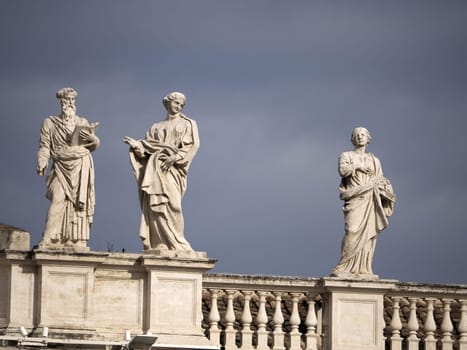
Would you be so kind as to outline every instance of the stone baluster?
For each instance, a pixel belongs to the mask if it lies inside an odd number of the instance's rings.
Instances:
[[[402,338],[400,332],[402,328],[402,324],[399,313],[400,309],[400,305],[399,305],[401,298],[399,297],[392,297],[393,305],[393,312],[392,319],[390,325],[391,334],[390,339],[390,346],[391,350],[402,350]]]
[[[433,298],[424,298],[427,304],[426,309],[427,307],[427,314],[426,319],[424,325],[424,331],[425,335],[424,340],[425,346],[425,350],[436,350],[436,340],[434,335],[436,330],[436,325],[434,317],[434,304],[437,299]]]
[[[418,300],[417,298],[408,298],[408,299],[410,303],[410,314],[408,324],[409,335],[407,340],[408,344],[408,350],[418,350],[419,348],[419,339],[417,336],[417,332],[419,328],[418,320],[417,319],[416,308],[417,308],[416,304]]]
[[[211,305],[210,312],[208,318],[209,326],[210,324],[209,331],[209,339],[216,344],[220,346],[220,330],[218,324],[220,320],[220,317],[218,309],[218,305],[217,301],[218,301],[219,290],[213,289],[209,290],[211,294]]]
[[[323,306],[321,312],[321,332],[319,332],[319,314],[317,314],[318,318],[317,334],[321,333],[321,344],[320,349],[331,349],[330,338],[331,334],[330,329],[331,329],[330,324],[330,308],[331,302],[330,297],[330,293],[322,293],[322,300]]]
[[[452,299],[443,299],[443,320],[441,324],[442,339],[441,340],[442,346],[442,350],[452,350],[454,341],[452,338],[453,326],[450,315]]]
[[[235,292],[234,290],[226,290],[227,300],[227,308],[226,312],[224,316],[224,320],[226,325],[225,330],[225,342],[224,346],[226,350],[232,349],[236,349],[236,345],[235,341],[236,331],[234,328],[235,316],[234,310],[233,303]]]
[[[318,322],[315,310],[315,303],[314,296],[308,295],[308,307],[306,319],[305,324],[307,328],[306,339],[306,346],[305,350],[318,350],[318,336],[316,332],[317,328]]]
[[[263,291],[258,291],[259,301],[259,306],[258,313],[256,318],[257,328],[257,350],[268,350],[268,333],[266,329],[266,325],[268,321],[268,317],[266,311],[266,297],[267,293]]]
[[[459,350],[467,350],[467,299],[460,299],[459,302],[461,306],[460,311],[461,312],[460,321],[458,326],[459,336]]]
[[[281,304],[282,298],[282,293],[278,292],[274,293],[275,299],[275,311],[273,317],[273,324],[274,328],[273,333],[273,350],[285,350],[284,343],[284,333],[282,329],[282,326],[284,322],[284,318],[282,312]]]
[[[244,301],[244,305],[241,317],[242,329],[241,333],[242,337],[241,348],[244,350],[248,350],[253,349],[252,340],[253,331],[251,329],[252,317],[250,307],[250,302],[253,292],[251,291],[243,291]]]
[[[298,305],[299,299],[301,295],[300,293],[291,293],[292,301],[292,312],[290,316],[289,322],[291,327],[291,330],[289,335],[290,339],[290,350],[301,350],[301,335],[299,331],[299,326],[301,321],[298,309]]]

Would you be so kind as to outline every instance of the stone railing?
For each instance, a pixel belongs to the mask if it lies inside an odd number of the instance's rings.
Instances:
[[[427,350],[441,349],[446,350],[456,349],[467,350],[467,286],[426,285],[422,284],[398,283],[397,289],[389,292],[385,297],[385,310],[386,326],[385,333],[390,349],[395,350],[403,349],[414,350],[422,349]]]
[[[299,278],[229,275],[212,275],[204,275],[203,282],[203,311],[204,317],[203,326],[209,339],[227,350],[234,349],[289,349],[293,350],[306,349],[318,349],[321,345],[322,321],[322,310],[320,296],[320,290],[317,286],[319,280],[310,278]]]
[[[448,350],[454,349],[467,350],[467,286],[447,286],[405,283],[384,280],[371,282],[372,288],[368,288],[358,282],[345,282],[337,289],[328,287],[330,279],[299,278],[208,274],[203,277],[203,327],[210,340],[228,350],[240,349],[277,350],[322,350],[344,348],[339,346],[338,341],[331,339],[332,328],[331,313],[332,294],[337,290],[344,293],[357,291],[359,295],[372,294],[379,283],[382,292],[384,325],[380,330],[381,344],[374,347],[395,350],[433,350],[437,349]]]

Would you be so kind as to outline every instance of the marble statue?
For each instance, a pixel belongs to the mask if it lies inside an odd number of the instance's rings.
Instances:
[[[156,252],[175,251],[194,251],[184,236],[184,222],[181,203],[187,184],[187,175],[189,167],[199,147],[199,138],[196,122],[181,113],[186,101],[185,95],[178,92],[172,92],[163,98],[163,103],[167,113],[166,119],[151,126],[147,132],[144,140],[137,140],[126,136],[123,141],[130,145],[130,160],[138,186],[141,211],[140,235],[145,251],[151,250]]]
[[[392,187],[388,179],[384,177],[379,159],[372,154],[365,152],[371,139],[369,131],[361,126],[353,130],[351,140],[355,147],[353,151],[343,152],[339,158],[338,170],[342,179],[339,187],[340,197],[345,203],[343,208],[345,221],[345,235],[342,242],[340,260],[332,272],[332,276],[346,278],[378,279],[377,275],[373,274],[372,264],[377,236],[388,224],[388,217],[392,215],[395,198]]]
[[[77,93],[71,86],[59,90],[56,94],[61,106],[61,113],[57,116],[50,116],[42,122],[37,160],[37,173],[41,176],[45,175],[50,159],[52,159],[52,166],[46,178],[47,191],[46,196],[50,201],[45,228],[42,239],[39,244],[39,248],[50,249],[67,247],[86,248],[93,218],[95,200],[94,185],[94,166],[91,154],[99,145],[99,140],[95,133],[98,123],[89,124],[86,119],[76,114],[76,99]]]

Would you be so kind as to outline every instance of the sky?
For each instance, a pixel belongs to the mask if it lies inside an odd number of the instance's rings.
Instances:
[[[0,117],[1,123],[0,222],[22,228],[31,233],[31,247],[40,241],[49,203],[45,196],[45,179],[36,175],[36,158],[41,120],[61,111],[54,93],[62,87],[71,86],[78,90],[77,111],[91,122],[99,121],[100,147],[94,152],[96,207],[89,245],[92,250],[142,252],[142,244],[138,235],[140,212],[136,185],[123,137],[143,138],[150,125],[166,118],[162,98],[171,91],[182,91],[187,97],[184,113],[198,122],[201,145],[188,173],[188,188],[183,201],[185,236],[196,251],[206,251],[209,257],[218,260],[213,272],[226,273],[316,277],[328,276],[339,259],[344,222],[338,188],[337,160],[341,152],[353,149],[350,139],[352,129],[361,125],[369,130],[373,139],[368,149],[381,160],[384,174],[391,182],[397,197],[394,213],[378,240],[372,269],[382,278],[407,282],[467,284],[467,137],[467,1],[339,1],[217,0],[123,1],[119,0],[45,1],[4,0],[0,5]]]

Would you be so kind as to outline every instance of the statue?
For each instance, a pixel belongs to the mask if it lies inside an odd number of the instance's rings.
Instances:
[[[130,145],[130,160],[138,185],[141,210],[140,236],[142,240],[145,252],[151,250],[161,253],[172,251],[194,252],[191,246],[184,236],[184,222],[182,212],[181,201],[186,189],[188,169],[199,147],[199,138],[196,122],[181,113],[186,101],[185,95],[178,92],[172,92],[163,98],[163,104],[167,111],[166,119],[153,125],[147,132],[144,140],[136,140],[128,136],[124,137],[124,142]]]
[[[377,275],[373,274],[372,265],[377,235],[389,224],[387,218],[392,215],[395,198],[392,187],[388,179],[384,177],[379,159],[370,153],[366,153],[366,149],[371,139],[369,131],[361,126],[353,130],[351,139],[355,150],[342,153],[339,158],[338,170],[342,179],[339,187],[340,197],[345,203],[343,208],[345,221],[345,234],[342,243],[340,260],[332,272],[332,276],[344,278],[378,279]]]
[[[53,162],[51,169],[46,179],[47,192],[46,196],[51,202],[47,213],[46,224],[42,239],[39,244],[39,248],[52,249],[67,247],[82,248],[86,249],[93,217],[95,200],[94,185],[94,166],[91,154],[99,145],[99,138],[94,134],[98,123],[89,124],[85,118],[76,115],[76,100],[77,92],[70,86],[57,91],[56,96],[61,105],[61,114],[57,116],[50,116],[43,121],[40,132],[40,141],[37,162],[37,174],[44,177],[50,158]]]

